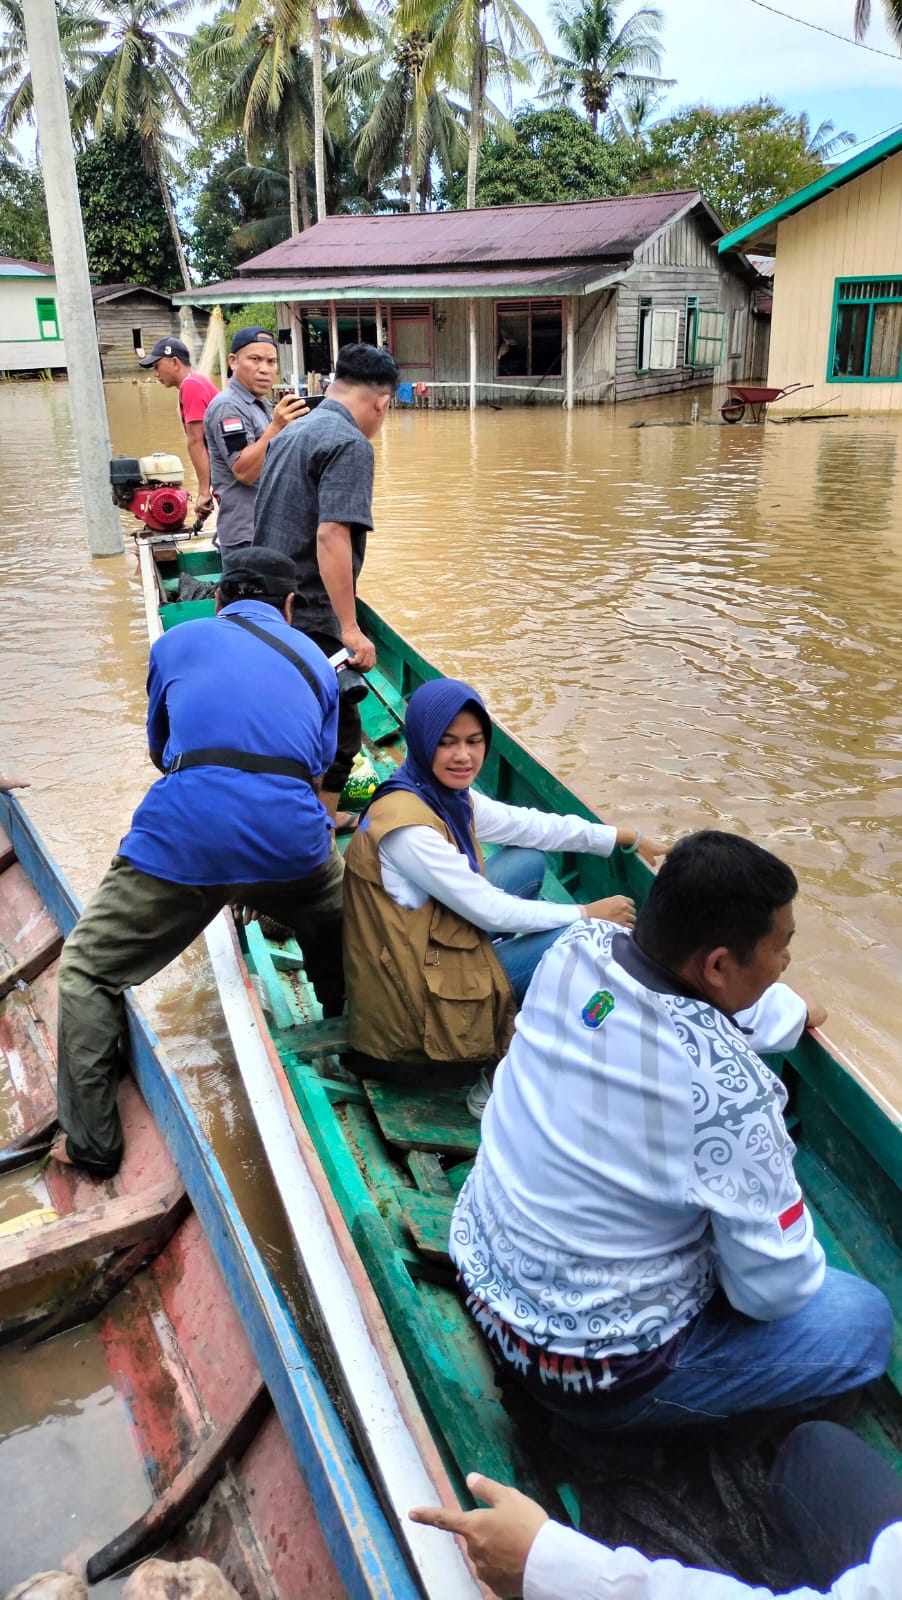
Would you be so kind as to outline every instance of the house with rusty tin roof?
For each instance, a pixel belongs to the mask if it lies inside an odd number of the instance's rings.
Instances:
[[[54,270],[53,265],[0,255],[0,373],[43,372],[66,368],[66,357],[60,326]]]
[[[361,340],[389,346],[399,363],[403,382],[432,405],[549,401],[570,405],[651,396],[752,375],[765,361],[751,307],[757,276],[744,256],[720,257],[715,246],[723,227],[698,191],[687,190],[577,202],[382,216],[334,216],[242,264],[234,278],[175,296],[177,303],[203,306],[272,303],[277,311],[285,377],[332,370],[341,345]]]

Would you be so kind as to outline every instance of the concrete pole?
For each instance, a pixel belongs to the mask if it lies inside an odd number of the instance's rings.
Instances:
[[[182,305],[179,309],[180,336],[189,349],[192,367],[196,367],[198,362],[198,350],[199,342],[192,307],[188,305]]]
[[[476,408],[476,394],[478,351],[477,328],[477,314],[476,299],[472,297],[468,301],[469,329],[469,408],[472,413]]]
[[[378,348],[383,348],[382,309],[382,302],[377,299],[375,307],[376,317],[375,315],[376,325],[376,344]]]
[[[329,324],[332,368],[333,372],[337,365],[339,352],[337,308],[335,300],[330,300],[329,305]]]
[[[111,446],[93,308],[62,65],[54,0],[24,0],[24,17],[55,270],[69,379],[68,390],[79,467],[80,485],[92,557],[121,554],[124,546],[120,516],[112,501],[109,478]]]
[[[566,311],[566,410],[572,411],[574,403],[575,355],[575,318],[573,296],[565,297],[564,304]]]

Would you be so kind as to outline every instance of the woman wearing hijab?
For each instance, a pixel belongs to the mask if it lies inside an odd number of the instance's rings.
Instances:
[[[469,1072],[501,1059],[513,1031],[513,1020],[539,959],[564,928],[580,916],[633,925],[634,903],[621,894],[578,907],[539,901],[546,849],[609,856],[616,845],[653,863],[667,848],[630,826],[616,827],[506,805],[471,790],[491,746],[492,725],[482,699],[468,684],[439,678],[420,686],[409,699],[406,721],[407,756],[394,775],[375,791],[345,856],[344,957],[352,1050],[368,1058],[366,1072],[400,1077],[428,1062],[469,1064]],[[485,866],[478,841],[503,846]]]

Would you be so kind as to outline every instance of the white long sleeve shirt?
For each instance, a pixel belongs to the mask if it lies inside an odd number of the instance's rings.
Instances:
[[[647,1353],[666,1343],[696,1316],[719,1282],[735,1308],[762,1322],[788,1316],[801,1308],[822,1284],[825,1263],[793,1169],[794,1148],[781,1117],[787,1092],[756,1052],[796,1041],[806,1025],[806,1003],[784,984],[774,984],[750,1011],[733,1020],[703,1000],[658,985],[661,975],[620,928],[601,922],[578,922],[558,939],[537,968],[485,1113],[478,1159],[459,1196],[450,1231],[450,1252],[470,1292],[527,1343],[564,1356],[599,1358]]]
[[[630,1547],[612,1549],[551,1520],[543,1525],[531,1548],[525,1572],[524,1600],[776,1600],[770,1588],[749,1585],[723,1574],[687,1568],[675,1560],[651,1561]],[[885,1528],[875,1542],[869,1561],[842,1574],[829,1590],[829,1600],[899,1600],[902,1586],[902,1521]],[[819,1600],[817,1592],[805,1586],[783,1596],[781,1600]]]
[[[561,904],[524,900],[503,892],[471,869],[468,859],[451,843],[429,826],[409,826],[392,830],[379,844],[379,858],[384,888],[392,899],[406,909],[417,909],[430,897],[489,934],[536,932],[569,926],[576,916],[573,903]],[[610,856],[616,844],[616,828],[570,815],[556,816],[530,808],[509,806],[473,791],[474,829],[481,843]]]

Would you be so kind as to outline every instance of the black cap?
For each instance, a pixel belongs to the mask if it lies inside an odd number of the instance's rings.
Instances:
[[[154,366],[165,356],[175,356],[185,364],[191,366],[191,354],[186,344],[179,339],[170,337],[157,340],[149,354],[139,360],[138,365],[145,369]]]
[[[269,330],[258,326],[243,329],[236,333],[231,341],[230,352],[235,354],[246,346],[253,343],[262,342],[269,344],[278,349],[277,342]]]
[[[294,561],[285,554],[264,546],[249,546],[231,555],[227,553],[223,562],[222,579],[230,583],[259,585],[260,593],[274,596],[287,596],[295,591],[297,579]]]

